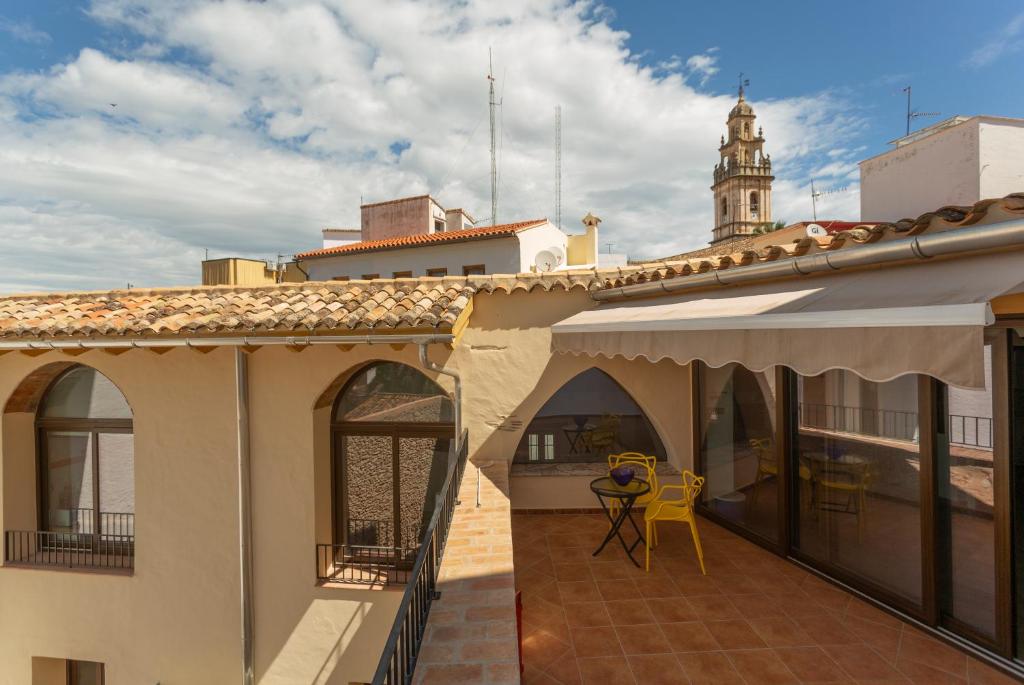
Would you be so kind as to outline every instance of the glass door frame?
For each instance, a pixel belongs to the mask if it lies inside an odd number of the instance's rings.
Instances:
[[[400,442],[402,438],[430,438],[455,440],[454,423],[415,423],[346,421],[332,423],[331,468],[331,498],[332,504],[331,523],[333,545],[347,545],[349,515],[346,488],[338,493],[338,483],[345,481],[345,437],[391,437],[392,501],[392,512],[393,548],[401,548]],[[342,530],[338,530],[338,523],[342,523]]]
[[[827,579],[851,589],[884,610],[918,621],[925,629],[968,648],[979,648],[1008,661],[1014,657],[1013,519],[1011,469],[1014,440],[1024,452],[1024,426],[1014,430],[1011,406],[1012,378],[1012,322],[996,322],[992,354],[993,449],[995,586],[995,637],[986,636],[941,610],[948,598],[948,580],[940,553],[942,549],[939,492],[938,431],[946,431],[946,389],[943,383],[928,376],[918,376],[919,457],[920,461],[921,601],[920,605],[849,571],[810,557],[796,548],[798,537],[798,469],[793,468],[797,458],[795,450],[798,421],[797,373],[787,367],[775,366],[775,440],[779,483],[778,494],[778,541],[770,540],[716,514],[701,503],[696,507],[702,516],[764,548],[797,562]],[[704,476],[702,460],[700,361],[690,362],[691,410],[690,422],[694,471]],[[1024,611],[1024,596],[1016,598]],[[1024,530],[1018,530],[1018,535],[1024,542]],[[1017,389],[1024,399],[1024,387]],[[1024,501],[1017,507],[1024,512]]]

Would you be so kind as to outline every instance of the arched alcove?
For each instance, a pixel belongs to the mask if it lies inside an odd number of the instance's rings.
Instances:
[[[666,457],[665,447],[649,419],[633,398],[610,376],[600,369],[593,367],[578,374],[567,382],[547,400],[527,426],[515,452],[514,461],[518,463],[604,462],[610,452],[635,451],[655,455],[663,461]]]

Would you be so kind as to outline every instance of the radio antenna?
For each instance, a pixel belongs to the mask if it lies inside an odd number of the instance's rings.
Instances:
[[[497,220],[497,176],[495,110],[496,106],[493,70],[493,63],[491,50],[489,47],[489,70],[487,78],[489,82],[489,103],[490,125],[490,166],[491,202],[491,224],[496,226]]]

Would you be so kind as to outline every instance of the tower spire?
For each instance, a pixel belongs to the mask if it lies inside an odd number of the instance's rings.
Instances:
[[[749,85],[749,79],[744,79],[744,73],[740,71],[738,78],[739,85],[738,86],[738,99],[742,102],[744,99],[744,88]]]

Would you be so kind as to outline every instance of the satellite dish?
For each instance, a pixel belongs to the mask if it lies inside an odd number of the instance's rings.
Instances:
[[[564,251],[559,246],[553,246],[538,252],[535,258],[535,265],[537,270],[541,272],[547,272],[552,271],[562,264],[564,260]]]
[[[806,235],[809,237],[827,237],[828,233],[826,229],[820,225],[816,223],[809,223],[806,228]]]

